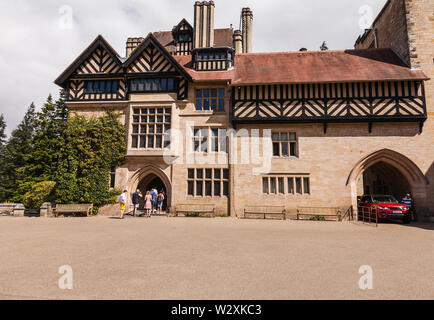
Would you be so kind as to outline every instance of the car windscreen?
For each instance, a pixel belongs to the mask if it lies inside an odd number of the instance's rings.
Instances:
[[[374,196],[373,199],[374,203],[400,203],[397,200],[397,199],[392,196]]]

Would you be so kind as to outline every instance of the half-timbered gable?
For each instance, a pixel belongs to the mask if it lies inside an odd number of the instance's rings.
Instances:
[[[118,59],[112,57],[112,56],[107,50],[102,47],[98,47],[93,53],[76,71],[77,75],[102,74],[107,74],[118,73],[122,72],[122,67]]]
[[[123,74],[123,68],[122,63],[118,54],[100,34],[91,44],[65,71],[55,82],[65,89],[67,100],[71,101],[114,100],[124,100],[126,97],[126,83]]]
[[[147,38],[136,48],[124,64],[127,74],[140,73],[186,73],[178,64],[169,53],[156,39],[152,34],[149,34]]]
[[[158,41],[151,33],[147,38],[135,49],[129,58],[125,61],[124,66],[131,92],[176,92],[179,100],[185,100],[188,96],[188,82],[192,80],[191,76],[185,70]],[[173,82],[174,85],[166,85],[166,79],[168,84]],[[136,88],[135,83],[139,83]],[[140,84],[141,88],[138,87]]]
[[[139,73],[154,72],[159,73],[172,72],[176,72],[175,68],[161,52],[156,48],[154,44],[151,43],[139,54],[135,60],[128,64],[127,73]]]
[[[122,63],[119,55],[100,34],[83,53],[56,79],[55,83],[59,85],[65,85],[65,81],[72,78],[94,78],[104,76],[121,75],[123,72]]]

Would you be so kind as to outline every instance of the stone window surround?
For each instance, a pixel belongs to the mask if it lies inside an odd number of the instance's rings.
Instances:
[[[266,195],[295,196],[311,196],[311,179],[309,174],[288,174],[286,175],[266,175],[262,176],[262,193]],[[298,186],[297,181],[301,181]],[[273,185],[273,180],[274,182],[274,188]]]
[[[161,108],[165,109],[170,109],[171,113],[167,115],[171,116],[171,120],[170,127],[172,127],[173,119],[173,111],[175,107],[173,103],[161,103],[146,102],[142,103],[134,103],[129,105],[129,115],[127,118],[129,123],[128,128],[127,150],[136,151],[159,151],[163,152],[165,148],[132,148],[132,138],[134,134],[133,131],[133,127],[135,124],[133,120],[133,116],[138,116],[134,114],[134,109],[146,109],[153,108],[157,109]],[[139,136],[140,134],[140,127],[139,129]],[[164,114],[166,115],[166,110]],[[140,147],[140,140],[139,145]],[[164,127],[163,130],[164,132]]]
[[[186,193],[187,197],[192,198],[229,198],[229,179],[230,177],[228,168],[202,168],[187,168],[187,188]],[[197,195],[197,190],[198,182],[202,184],[202,195]],[[215,194],[215,190],[216,182],[220,184],[220,191],[218,195]],[[207,189],[206,184],[210,182],[211,188],[211,195],[207,194]],[[190,189],[191,185],[193,188],[193,194],[191,194]],[[202,171],[202,176],[197,175],[200,170]],[[216,171],[221,173],[219,178],[216,174]],[[211,175],[208,175],[208,172],[211,172]],[[225,193],[225,186],[227,191]],[[193,175],[190,174],[193,172]]]
[[[200,126],[196,127],[193,127],[192,138],[192,144],[193,152],[208,154],[228,154],[229,147],[227,133],[227,128],[223,127],[205,126]],[[206,151],[202,151],[202,144],[205,138],[208,144]],[[211,141],[212,138],[218,147],[218,151],[212,150],[212,148],[214,145]],[[222,143],[222,138],[224,138],[226,150],[222,151],[222,146],[221,141]],[[203,130],[207,130],[209,135],[205,136],[202,135]],[[200,151],[196,151],[196,143],[198,140]],[[213,130],[217,130],[218,136],[213,135]],[[223,137],[220,134],[225,129],[225,136]],[[198,130],[199,135],[195,135],[195,131]]]
[[[298,158],[299,156],[299,149],[298,136],[296,132],[295,131],[291,131],[285,130],[281,129],[283,130],[272,130],[271,133],[272,150],[273,154],[273,158],[279,159]],[[283,155],[282,143],[286,143],[285,142],[287,143],[288,151],[287,149],[288,155]],[[278,143],[279,145],[279,155],[277,156],[275,155],[274,150],[274,145]],[[288,136],[288,140],[283,141],[281,138],[282,134],[287,134]],[[275,134],[279,134],[279,140],[273,140],[273,135]],[[294,145],[294,153],[292,156],[291,151],[291,146]],[[295,139],[291,139],[291,135],[295,135]]]
[[[226,112],[228,108],[227,93],[227,86],[223,85],[199,85],[201,86],[196,86],[193,88],[194,92],[194,104],[195,112],[198,113],[205,113],[222,114],[226,113]],[[197,91],[200,90],[205,90],[207,89],[211,90],[216,88],[217,92],[217,106],[216,110],[212,110],[211,107],[211,102],[210,102],[209,106],[209,110],[204,110],[203,107],[203,102],[205,99],[204,97],[200,98],[198,98],[202,100],[202,106],[200,110],[197,109]],[[224,103],[224,110],[219,110],[219,106],[218,103],[219,99],[223,99]],[[225,93],[223,97],[220,97],[219,93],[219,89],[223,89]],[[211,101],[211,93],[210,91],[210,96],[208,99]]]

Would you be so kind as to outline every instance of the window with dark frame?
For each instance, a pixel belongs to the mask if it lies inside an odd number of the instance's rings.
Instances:
[[[210,88],[208,89],[196,89],[196,111],[206,111],[225,112],[225,88]]]
[[[90,80],[85,82],[85,93],[90,94],[101,94],[106,93],[108,94],[113,93],[117,93],[119,89],[119,80]]]
[[[273,155],[275,157],[297,157],[297,137],[296,133],[284,132],[272,132]]]
[[[275,195],[280,194],[282,195],[286,194],[293,195],[297,194],[304,195],[309,195],[311,192],[310,181],[310,177],[286,177],[271,176],[267,177],[263,177],[262,182],[263,194],[273,194]],[[287,189],[285,189],[286,182],[287,180]]]
[[[178,42],[183,42],[183,43],[192,41],[192,37],[190,33],[188,32],[183,32],[178,35]]]
[[[230,60],[231,58],[231,54],[226,51],[210,51],[208,52],[198,52],[196,55],[196,61],[223,61]]]
[[[229,169],[211,168],[197,168],[195,169],[188,169],[187,178],[187,193],[189,196],[200,197],[214,197],[229,196]]]
[[[168,132],[171,127],[171,108],[157,107],[150,107],[146,108],[134,108],[132,118],[132,131],[131,135],[132,139],[131,144],[131,149],[160,149],[169,148],[170,144],[170,137]]]
[[[227,133],[226,129],[216,128],[193,128],[193,152],[202,152],[206,153],[217,152],[222,152],[227,153]]]
[[[130,91],[133,92],[175,92],[176,88],[175,82],[175,78],[141,78],[139,79],[134,79],[130,80]]]

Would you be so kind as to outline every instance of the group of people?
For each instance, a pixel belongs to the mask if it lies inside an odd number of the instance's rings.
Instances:
[[[166,195],[164,189],[158,192],[156,188],[152,188],[152,190],[148,191],[144,197],[142,193],[138,188],[132,195],[133,212],[133,216],[136,217],[140,205],[140,201],[142,198],[145,203],[144,209],[146,210],[145,216],[150,218],[153,213],[159,215],[162,213],[165,199]],[[126,208],[128,190],[124,190],[124,191],[119,198],[120,207],[121,211],[120,218],[123,220]]]

